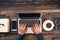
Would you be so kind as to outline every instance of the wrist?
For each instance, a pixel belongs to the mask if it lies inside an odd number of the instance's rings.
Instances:
[[[23,36],[25,34],[21,33],[17,33]]]
[[[19,34],[23,36],[25,34]]]
[[[35,35],[39,36],[37,35],[42,35],[42,33],[40,33]]]
[[[41,34],[43,33],[38,32],[40,33],[36,33],[36,35]]]

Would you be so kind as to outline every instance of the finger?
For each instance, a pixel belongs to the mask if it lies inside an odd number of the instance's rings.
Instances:
[[[21,27],[24,25],[22,23],[18,25]]]
[[[23,23],[22,22],[20,26],[23,28],[24,28],[25,24]]]
[[[32,28],[34,29],[35,27],[34,23]]]
[[[35,27],[39,27],[39,24],[37,23],[35,23]]]
[[[41,26],[38,22],[38,27],[40,27]]]
[[[41,25],[38,26],[41,27]]]
[[[19,29],[21,26],[21,24],[19,24],[18,27]]]
[[[33,25],[34,31],[37,27],[37,26],[35,22]]]
[[[33,27],[34,28],[36,28],[36,24],[34,22]]]
[[[35,23],[31,24],[34,26],[32,27],[35,27]]]
[[[24,23],[24,27],[25,29],[27,24],[25,23]]]

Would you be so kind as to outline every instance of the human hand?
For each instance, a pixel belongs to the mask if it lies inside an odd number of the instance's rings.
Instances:
[[[18,27],[18,34],[24,35],[26,31],[26,23],[21,23]]]
[[[35,24],[34,22],[33,27],[32,29],[35,34],[43,33],[42,32],[42,27],[40,27],[40,24],[36,23]]]

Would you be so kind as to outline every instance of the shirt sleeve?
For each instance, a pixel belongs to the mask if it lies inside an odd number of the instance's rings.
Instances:
[[[16,36],[16,40],[22,40],[22,36],[23,37],[21,34],[17,34]]]
[[[43,35],[42,33],[41,33],[37,35],[38,40],[44,40]]]

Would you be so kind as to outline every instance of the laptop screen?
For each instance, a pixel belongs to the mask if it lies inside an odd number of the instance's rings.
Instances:
[[[18,13],[19,18],[24,19],[37,19],[41,17],[41,13]]]

